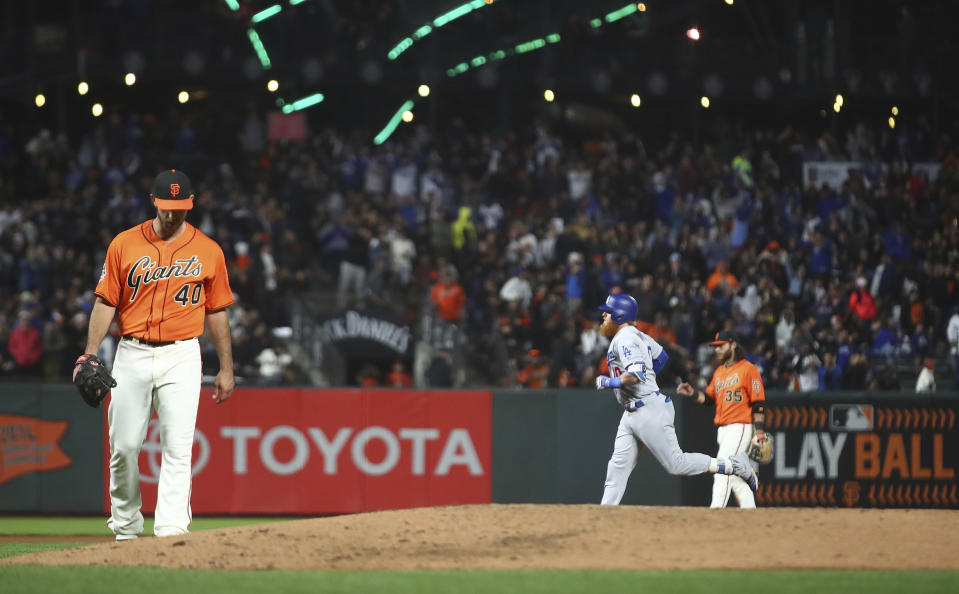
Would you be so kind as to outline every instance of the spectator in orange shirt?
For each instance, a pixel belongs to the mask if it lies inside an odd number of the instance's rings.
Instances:
[[[528,388],[542,388],[546,387],[549,373],[549,367],[543,360],[541,353],[538,349],[533,349],[529,351],[529,363],[518,373],[517,378],[518,383]]]
[[[708,279],[706,285],[707,291],[712,291],[716,288],[724,284],[728,285],[732,289],[737,289],[739,284],[737,278],[728,271],[728,267],[725,261],[718,262],[714,271]]]
[[[456,268],[452,265],[446,265],[439,271],[439,281],[431,288],[430,299],[434,305],[439,319],[449,323],[456,323],[464,317],[465,293],[462,287],[457,281],[458,274]]]
[[[862,322],[867,322],[873,318],[877,312],[877,306],[875,300],[866,288],[867,280],[863,277],[859,277],[856,281],[857,288],[851,293],[849,300],[849,311],[853,313],[857,321]]]
[[[413,386],[413,380],[411,375],[406,370],[403,361],[398,358],[393,364],[391,371],[387,376],[386,386],[397,388],[407,388]]]
[[[363,365],[357,375],[357,383],[362,387],[378,387],[379,385],[380,370],[373,363],[368,363]]]

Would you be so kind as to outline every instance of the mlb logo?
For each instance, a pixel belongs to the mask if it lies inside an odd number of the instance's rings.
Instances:
[[[841,404],[836,404],[830,406],[829,417],[829,424],[831,430],[838,431],[868,431],[873,429],[875,416],[873,405]]]

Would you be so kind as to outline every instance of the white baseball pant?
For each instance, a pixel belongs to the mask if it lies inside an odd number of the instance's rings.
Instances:
[[[603,497],[601,503],[605,505],[618,505],[622,499],[629,476],[636,465],[645,445],[668,473],[675,475],[698,475],[709,471],[711,458],[705,454],[684,452],[679,445],[674,426],[675,410],[669,397],[659,393],[641,399],[642,406],[632,412],[626,411],[621,418],[615,439],[613,455],[609,461]]]
[[[125,339],[120,341],[112,373],[118,384],[113,388],[108,412],[110,447],[110,482],[111,516],[107,524],[116,535],[138,535],[143,529],[138,460],[153,410],[157,411],[162,450],[154,533],[157,537],[187,533],[192,517],[190,506],[192,450],[201,383],[201,354],[198,340],[194,338],[159,347],[151,347]]]
[[[756,508],[754,495],[746,482],[737,476],[716,474],[714,478],[710,508],[726,508],[731,491],[735,496],[741,508]],[[745,452],[752,437],[753,429],[752,424],[735,423],[719,427],[717,432],[718,458],[727,458],[741,452]]]

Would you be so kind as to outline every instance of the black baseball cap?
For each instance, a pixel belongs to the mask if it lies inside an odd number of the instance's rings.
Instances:
[[[729,342],[738,342],[736,335],[730,331],[722,331],[715,334],[714,340],[709,343],[709,346],[714,346],[712,347],[720,346]]]
[[[173,169],[159,173],[154,182],[151,194],[155,201],[157,207],[164,210],[189,210],[193,208],[193,202],[194,194],[190,180],[184,172]]]

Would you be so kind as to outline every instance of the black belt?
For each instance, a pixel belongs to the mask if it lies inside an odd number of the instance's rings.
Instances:
[[[146,346],[153,347],[157,347],[168,346],[176,343],[178,341],[152,341],[143,339],[136,337],[126,335],[121,337],[122,339],[127,340]]]

